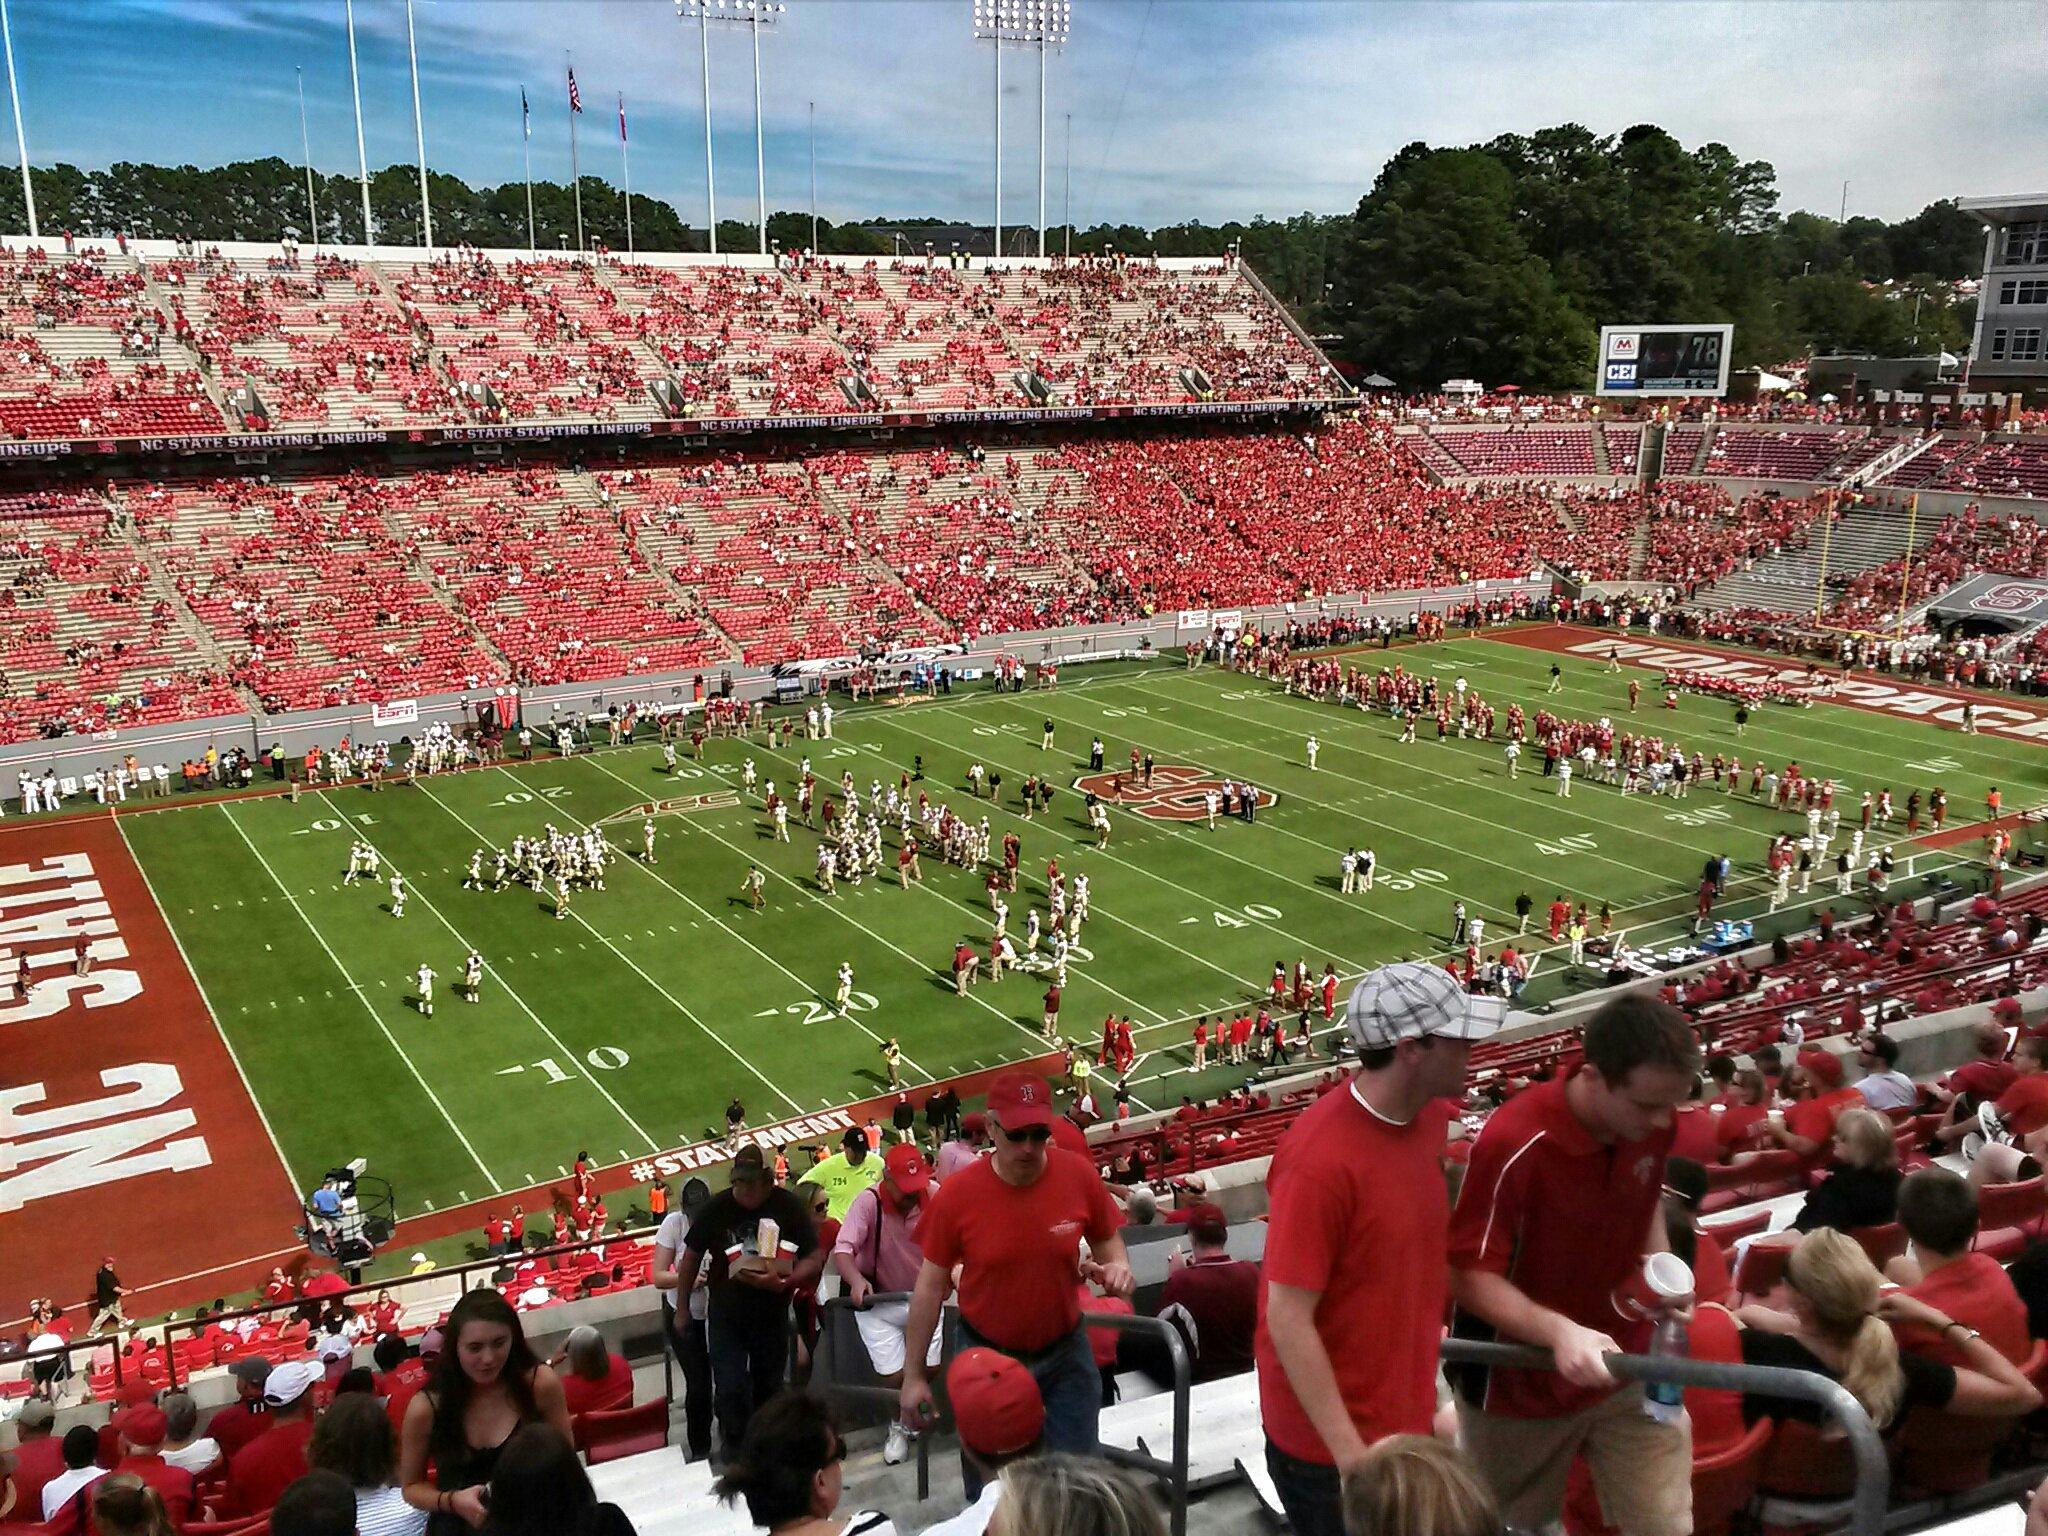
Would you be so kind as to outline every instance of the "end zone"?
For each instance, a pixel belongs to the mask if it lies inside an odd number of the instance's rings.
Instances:
[[[275,1249],[297,1218],[299,1197],[164,917],[111,817],[83,821],[28,824],[0,835],[0,975],[13,978],[18,960],[27,986],[8,985],[0,1001],[0,1210],[10,1252],[23,1260],[0,1278],[0,1317],[20,1317],[34,1294],[75,1303],[103,1257],[113,1256],[124,1285],[137,1290],[241,1256]],[[81,968],[75,946],[87,940],[89,964]]]

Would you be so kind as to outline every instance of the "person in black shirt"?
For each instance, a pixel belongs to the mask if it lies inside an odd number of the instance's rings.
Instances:
[[[1856,1241],[1839,1232],[1824,1228],[1804,1236],[1786,1270],[1792,1311],[1782,1312],[1758,1305],[1744,1306],[1737,1314],[1743,1363],[1814,1371],[1839,1382],[1882,1430],[1909,1407],[1923,1406],[1971,1417],[2015,1417],[2039,1406],[2040,1394],[2008,1359],[1976,1333],[1903,1290],[1882,1291],[1883,1278]],[[1891,1328],[1902,1323],[1929,1329],[1960,1353],[1965,1365],[1957,1368],[1911,1352],[1902,1353]],[[1814,1403],[1750,1393],[1742,1398],[1745,1423],[1769,1416],[1817,1422],[1820,1410]]]
[[[1832,1145],[1833,1160],[1825,1178],[1809,1192],[1792,1225],[1801,1233],[1825,1226],[1845,1232],[1888,1224],[1896,1219],[1898,1192],[1902,1177],[1897,1166],[1897,1151],[1890,1124],[1871,1110],[1849,1110],[1837,1117]]]
[[[110,1323],[116,1333],[128,1325],[122,1306],[122,1299],[129,1292],[120,1283],[115,1271],[113,1257],[104,1258],[94,1277],[93,1284],[94,1304],[93,1319],[87,1332],[95,1334],[105,1331]]]
[[[727,1451],[739,1446],[753,1411],[784,1385],[791,1294],[815,1286],[824,1258],[803,1201],[775,1184],[758,1145],[741,1146],[733,1160],[729,1188],[708,1200],[687,1233],[683,1270],[693,1272],[696,1261],[708,1256],[707,1339],[713,1374],[714,1410]]]

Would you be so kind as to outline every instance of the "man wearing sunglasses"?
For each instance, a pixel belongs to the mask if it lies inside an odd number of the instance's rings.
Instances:
[[[993,1153],[947,1178],[931,1201],[919,1231],[923,1256],[905,1329],[901,1419],[907,1430],[922,1429],[934,1411],[925,1357],[958,1267],[958,1348],[990,1347],[1021,1362],[1037,1380],[1045,1405],[1044,1439],[1048,1451],[1094,1452],[1101,1383],[1081,1318],[1078,1282],[1089,1281],[1111,1296],[1127,1300],[1135,1287],[1120,1234],[1120,1215],[1090,1159],[1050,1145],[1054,1112],[1049,1084],[1028,1072],[1008,1072],[994,1080],[987,1101]],[[979,1480],[970,1468],[962,1468],[970,1500],[979,1493]],[[1079,1257],[1084,1239],[1090,1257]]]

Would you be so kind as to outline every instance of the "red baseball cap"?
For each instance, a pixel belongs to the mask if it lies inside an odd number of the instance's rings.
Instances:
[[[1206,1242],[1215,1243],[1224,1241],[1227,1236],[1228,1226],[1227,1218],[1221,1208],[1213,1202],[1201,1202],[1188,1208],[1185,1214],[1186,1222],[1190,1235]]]
[[[113,1426],[132,1446],[145,1447],[160,1444],[168,1435],[168,1420],[164,1412],[153,1404],[143,1403],[127,1409],[116,1416]]]
[[[1843,1066],[1841,1058],[1833,1053],[1819,1049],[1809,1049],[1798,1052],[1797,1062],[1823,1084],[1830,1088],[1839,1086],[1843,1077]]]
[[[1050,1126],[1056,1118],[1050,1089],[1045,1080],[1028,1072],[1004,1072],[991,1084],[987,1100],[988,1112],[1002,1129],[1014,1131],[1036,1126]]]
[[[977,1347],[962,1351],[947,1368],[947,1391],[961,1443],[983,1456],[1009,1455],[1027,1449],[1040,1438],[1046,1416],[1040,1390],[1030,1371],[1015,1359],[989,1348]]]
[[[902,1143],[890,1148],[884,1159],[885,1172],[898,1189],[906,1193],[921,1193],[929,1186],[931,1175],[930,1167],[916,1146],[908,1143]]]

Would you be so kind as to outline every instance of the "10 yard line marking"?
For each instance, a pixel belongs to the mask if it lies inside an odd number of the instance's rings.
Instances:
[[[760,1082],[799,1115],[803,1113],[801,1106],[785,1094],[750,1061],[722,1037],[713,1032],[691,1009],[638,965],[579,912],[572,912],[571,917],[593,934],[625,964],[658,992],[687,1019],[755,1076]],[[422,781],[420,787],[425,797],[485,844],[491,845],[489,839],[462,815],[427,789]],[[658,1149],[660,1144],[641,1130],[652,1146]]]
[[[483,970],[497,981],[505,993],[555,1047],[574,1062],[579,1072],[629,1126],[647,1142],[650,1149],[658,1149],[659,1144],[596,1078],[585,1064],[505,980],[487,960]],[[412,892],[464,949],[475,951],[475,947],[416,884]],[[404,873],[393,859],[387,858],[378,850],[379,855],[397,877]],[[329,799],[330,791],[319,791],[319,798],[332,809],[341,812]],[[365,844],[375,848],[376,844],[367,834],[358,832]]]
[[[222,814],[275,883],[370,1015],[372,1020],[431,1101],[461,1145],[496,1192],[502,1193],[504,1187],[493,1174],[406,1051],[371,1005],[359,984],[350,977],[347,969],[326,939],[280,878],[265,856],[232,815],[227,801],[217,801]]]

